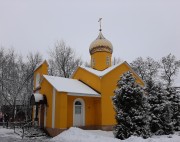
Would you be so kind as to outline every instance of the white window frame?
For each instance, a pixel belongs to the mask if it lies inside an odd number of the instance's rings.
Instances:
[[[109,67],[110,63],[110,57],[108,55],[106,58],[106,65],[108,65]]]
[[[92,58],[92,64],[91,62],[93,68],[95,65],[95,60],[96,59]]]
[[[38,72],[36,75],[36,82],[35,86],[36,88],[40,86],[40,74]]]

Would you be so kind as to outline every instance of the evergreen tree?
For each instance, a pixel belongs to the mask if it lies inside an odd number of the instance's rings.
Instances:
[[[156,134],[159,135],[165,134],[169,134],[173,133],[172,115],[172,110],[171,103],[168,99],[168,97],[167,92],[163,89],[161,85],[159,84],[160,85],[156,85],[152,86],[152,87],[150,91],[149,89],[148,96],[149,94],[148,101],[150,105],[150,126],[151,132]]]
[[[178,93],[175,88],[169,87],[168,89],[167,87],[168,96],[168,100],[169,100],[171,104],[172,114],[172,120],[173,126],[175,131],[179,131],[180,129],[180,97]]]
[[[115,90],[115,94],[113,98],[114,110],[115,108],[116,115],[115,117],[117,122],[116,126],[114,128],[114,133],[115,137],[121,139],[125,139],[133,135],[141,136],[145,138],[149,136],[150,136],[150,134],[148,122],[148,114],[147,116],[148,109],[148,105],[146,102],[146,98],[144,94],[144,92],[141,86],[137,84],[131,72],[128,72],[123,74],[117,84],[117,89]]]

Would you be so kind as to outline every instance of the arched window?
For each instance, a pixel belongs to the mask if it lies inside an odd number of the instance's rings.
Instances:
[[[110,63],[110,57],[108,55],[106,58],[106,65],[108,65],[109,67]]]
[[[96,59],[92,58],[92,62],[91,63],[93,68],[95,65],[95,60]]]
[[[79,98],[74,101],[73,114],[73,126],[84,126],[85,124],[84,125],[85,121],[85,107],[84,100],[80,98]]]
[[[37,73],[36,78],[36,85],[34,86],[39,87],[40,83],[40,75],[41,74]]]

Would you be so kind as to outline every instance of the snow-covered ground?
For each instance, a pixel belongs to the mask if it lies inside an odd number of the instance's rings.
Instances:
[[[22,138],[13,132],[15,131],[11,130],[13,129],[9,129],[3,128],[1,126],[0,131],[0,142],[8,142],[13,141],[11,142],[15,141],[16,142]]]
[[[8,129],[0,127],[0,142],[121,142],[119,141],[126,142],[180,142],[180,132],[177,132],[173,135],[154,136],[152,138],[144,139],[140,137],[137,137],[133,136],[125,140],[120,140],[113,137],[113,135],[112,131],[106,132],[108,131],[94,130],[84,130],[77,128],[75,128],[73,127],[67,130],[55,137],[50,139],[51,138],[44,138],[46,137],[40,138],[30,139],[26,138],[22,140],[21,137],[14,133],[15,132],[11,129]]]
[[[49,140],[48,136],[46,139],[46,137],[30,138],[26,138],[26,136],[23,140],[22,137],[15,133],[14,134],[14,130],[12,129],[7,129],[0,126],[0,142],[48,142]]]
[[[113,135],[112,131],[108,132],[99,130],[92,130],[94,131],[88,130],[84,130],[77,128],[73,128],[73,127],[55,137],[50,140],[52,142],[118,142],[122,141],[123,142],[180,142],[180,132],[178,132],[173,135],[154,136],[152,138],[144,139],[140,137],[137,137],[133,136],[125,140],[120,140],[113,137]]]

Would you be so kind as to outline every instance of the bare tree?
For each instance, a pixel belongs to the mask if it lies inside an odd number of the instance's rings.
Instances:
[[[7,62],[6,59],[7,61],[7,56],[4,50],[5,49],[1,47],[0,50],[0,79],[1,77],[0,84],[0,106],[2,106],[6,95],[3,94],[4,90],[4,84],[3,80],[4,80],[6,73],[5,75],[6,71]]]
[[[158,72],[160,68],[160,64],[152,58],[151,57],[147,57],[145,62],[146,68],[146,80],[152,80],[156,81]]]
[[[115,65],[123,62],[123,60],[118,57],[114,57],[112,61],[112,65]]]
[[[28,57],[28,61],[24,62],[22,57],[14,53],[16,52],[12,49],[11,49],[5,52],[7,53],[5,54],[4,48],[0,53],[3,53],[1,57],[0,58],[5,59],[3,60],[3,64],[1,64],[0,69],[1,74],[0,79],[0,84],[1,88],[0,90],[1,98],[3,98],[3,105],[8,105],[13,115],[12,117],[15,118],[16,114],[16,110],[17,102],[22,105],[25,101],[27,102],[29,98],[27,99],[28,94],[27,91],[27,90],[31,90],[31,95],[33,90],[32,86],[33,72],[36,67],[41,60],[42,59],[38,52],[34,56],[31,52]],[[29,85],[28,82],[31,82]]]
[[[176,60],[176,57],[174,55],[170,54],[164,57],[162,57],[161,62],[161,68],[162,68],[161,72],[162,70],[161,74],[161,78],[165,81],[166,87],[171,87],[174,81],[174,78],[177,74],[179,70],[180,66],[180,60]]]
[[[145,81],[147,89],[148,90],[150,90],[153,86],[156,81],[157,81],[157,77],[160,66],[158,62],[153,59],[149,57],[148,57],[145,59],[144,59],[141,57],[138,58],[134,61],[131,63],[132,68],[139,74],[139,76]]]
[[[91,67],[91,63],[90,63],[86,61],[84,64],[85,67],[89,67],[90,68]]]
[[[146,75],[146,67],[144,59],[141,57],[139,57],[136,59],[131,63],[130,64],[135,72],[144,80]]]
[[[54,49],[49,52],[50,57],[49,62],[49,74],[55,76],[59,76],[67,78],[71,77],[70,76],[77,67],[82,64],[82,62],[81,58],[76,56],[75,52],[69,45],[68,47],[64,41],[61,41],[56,43]]]

